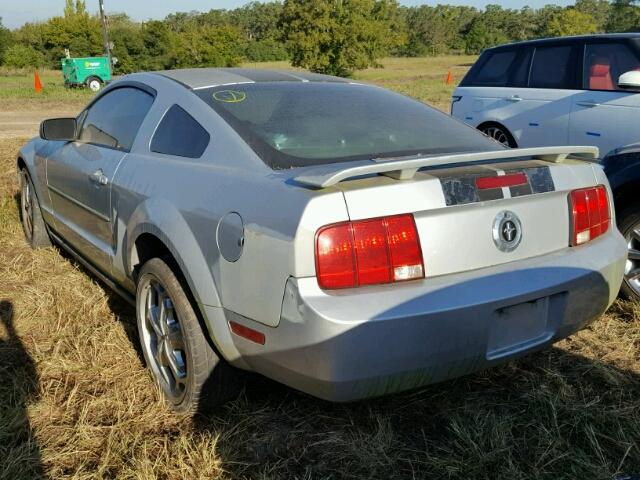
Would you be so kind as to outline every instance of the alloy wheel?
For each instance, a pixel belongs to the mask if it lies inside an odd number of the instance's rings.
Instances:
[[[501,128],[497,127],[487,127],[482,130],[485,134],[502,144],[510,148],[510,143],[509,139],[507,135]]]
[[[33,235],[33,194],[30,182],[27,174],[23,172],[22,176],[21,203],[23,226],[24,224],[25,232],[30,240]]]
[[[626,234],[625,238],[627,242],[628,255],[626,264],[625,265],[625,280],[629,287],[633,290],[636,295],[640,296],[640,221],[631,227]]]
[[[172,300],[164,286],[157,279],[147,277],[141,291],[139,308],[143,324],[141,343],[147,354],[151,369],[164,392],[173,402],[178,403],[185,396],[189,371],[187,364],[186,348],[181,325]]]

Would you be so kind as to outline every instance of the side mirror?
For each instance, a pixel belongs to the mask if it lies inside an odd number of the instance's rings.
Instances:
[[[640,71],[630,71],[623,74],[619,77],[618,83],[618,87],[622,89],[640,90]]]
[[[40,136],[42,139],[56,141],[74,141],[76,138],[76,118],[54,118],[52,119],[47,119],[42,122],[40,126]]]

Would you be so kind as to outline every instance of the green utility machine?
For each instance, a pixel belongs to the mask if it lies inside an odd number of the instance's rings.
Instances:
[[[99,91],[103,85],[111,81],[111,70],[109,67],[109,60],[107,56],[103,57],[65,58],[61,60],[65,87],[86,87],[95,92]]]

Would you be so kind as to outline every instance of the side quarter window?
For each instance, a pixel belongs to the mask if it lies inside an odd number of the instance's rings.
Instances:
[[[210,139],[209,133],[187,112],[181,107],[177,105],[172,105],[165,114],[159,124],[153,136],[150,146],[150,150],[157,153],[184,157],[189,158],[200,158],[208,146]]]
[[[636,71],[640,70],[640,62],[637,56],[627,45],[620,43],[610,43],[608,44],[586,44],[585,51],[583,81],[583,88],[591,90],[619,90],[618,85],[618,78],[623,74],[632,71]]]
[[[77,141],[129,152],[140,127],[154,100],[153,96],[142,90],[132,87],[121,87],[107,93],[96,101],[81,117],[84,116]]]

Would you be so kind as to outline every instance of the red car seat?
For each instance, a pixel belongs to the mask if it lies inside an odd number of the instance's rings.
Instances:
[[[605,57],[596,57],[590,67],[589,88],[596,90],[614,90],[615,88],[611,74],[611,65],[609,59]]]

